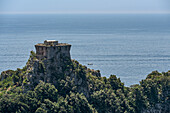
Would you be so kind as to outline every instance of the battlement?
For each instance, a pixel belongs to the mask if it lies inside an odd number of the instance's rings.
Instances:
[[[54,40],[45,40],[44,43],[40,43],[35,45],[36,51],[36,55],[39,60],[43,59],[44,58],[50,59],[54,57],[58,54],[63,56],[70,57],[70,53],[71,45],[66,43],[58,43],[58,41]]]

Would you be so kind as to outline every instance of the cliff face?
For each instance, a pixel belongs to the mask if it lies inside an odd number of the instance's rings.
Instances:
[[[71,58],[63,56],[59,51],[58,53],[54,55],[54,57],[49,60],[49,59],[38,60],[36,57],[36,56],[32,51],[32,53],[26,65],[26,71],[25,78],[26,76],[28,83],[24,86],[28,86],[26,87],[29,88],[33,87],[34,84],[35,86],[41,81],[54,84],[59,90],[64,90],[65,86],[65,85],[69,85],[73,88],[73,92],[74,90],[80,92],[78,93],[82,93],[87,97],[89,97],[89,82],[87,78],[86,74],[89,73],[94,76],[100,77],[100,71],[97,71],[89,69],[85,66],[80,65],[77,61],[69,59]],[[65,91],[67,92],[67,88]]]

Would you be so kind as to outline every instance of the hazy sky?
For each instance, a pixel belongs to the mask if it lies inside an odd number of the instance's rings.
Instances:
[[[0,0],[0,13],[170,13],[170,0]]]

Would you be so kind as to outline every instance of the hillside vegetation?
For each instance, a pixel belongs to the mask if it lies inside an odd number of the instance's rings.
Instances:
[[[79,112],[88,113],[141,113],[148,113],[157,112],[166,113],[170,112],[170,72],[161,73],[154,71],[148,75],[146,79],[142,80],[139,85],[137,84],[130,87],[125,87],[121,80],[114,75],[110,75],[110,78],[101,77],[99,70],[95,71],[87,68],[87,67],[82,65],[77,61],[73,60],[63,61],[62,68],[62,72],[55,72],[55,64],[51,65],[54,61],[52,59],[50,66],[46,66],[45,60],[40,62],[35,57],[35,53],[32,51],[30,57],[26,65],[23,69],[12,70],[8,70],[1,73],[0,78],[0,113],[34,113],[32,112],[40,113],[81,113]],[[46,73],[50,71],[50,75]]]

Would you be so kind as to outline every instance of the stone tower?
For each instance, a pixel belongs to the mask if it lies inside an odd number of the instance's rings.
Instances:
[[[45,40],[44,43],[40,43],[35,45],[36,51],[36,57],[40,60],[45,59],[43,58],[50,59],[56,57],[56,55],[59,55],[57,54],[64,56],[62,57],[66,57],[70,58],[70,52],[71,46],[70,44],[62,43],[58,43],[58,41],[54,40]]]

